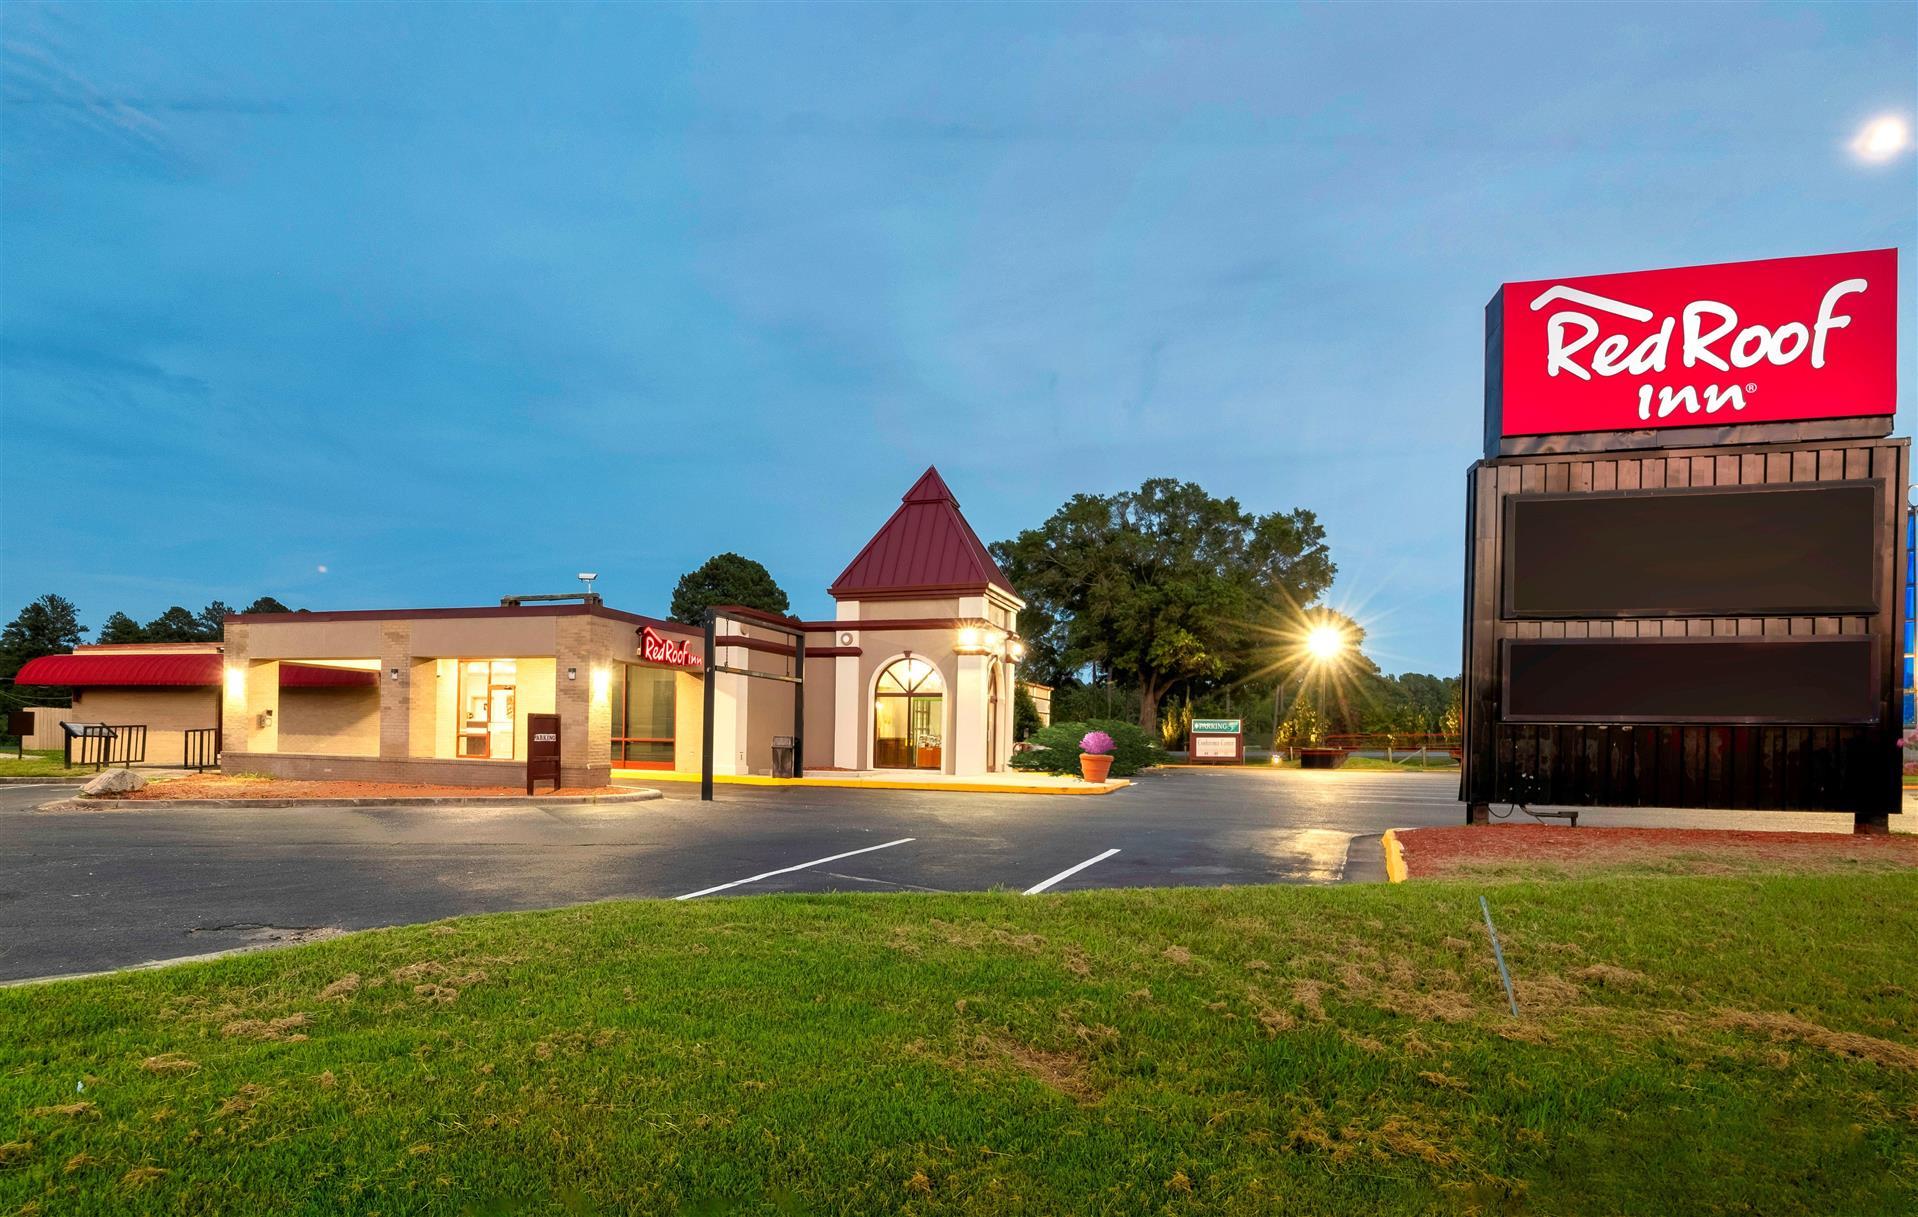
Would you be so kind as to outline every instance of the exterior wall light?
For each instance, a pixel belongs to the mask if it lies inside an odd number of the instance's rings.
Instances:
[[[245,668],[237,666],[228,666],[225,671],[225,688],[228,698],[236,700],[243,700],[246,693],[247,681]]]
[[[577,668],[573,666],[569,666],[566,670],[566,677],[568,681],[576,681],[577,677]]]
[[[1011,642],[1009,650],[1010,656],[1016,662],[1024,659],[1025,653],[1025,648],[1022,642],[1015,640]]]
[[[389,668],[390,679],[394,682],[398,682],[401,678],[401,670],[398,666]]]
[[[594,667],[591,672],[591,683],[592,695],[595,702],[605,702],[609,697],[611,670],[604,667]]]
[[[959,631],[958,640],[959,646],[965,648],[977,647],[979,639],[978,629],[971,627],[966,627]]]

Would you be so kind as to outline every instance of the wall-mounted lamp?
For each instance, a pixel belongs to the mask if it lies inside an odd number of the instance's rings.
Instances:
[[[577,677],[577,667],[569,666],[566,670],[566,677],[568,681],[576,681]]]
[[[1015,662],[1020,661],[1025,657],[1025,648],[1022,642],[1017,640],[1013,640],[1010,645],[1009,652],[1011,657]]]
[[[400,681],[401,677],[401,669],[398,667],[389,667],[389,673],[390,679],[394,682]]]
[[[973,649],[979,645],[979,631],[973,627],[963,627],[958,634],[958,646],[963,649]]]
[[[244,700],[247,685],[245,668],[237,666],[228,666],[225,671],[225,689],[228,697],[237,700]]]
[[[611,673],[609,668],[597,667],[591,671],[591,686],[593,699],[597,702],[606,700],[609,694]]]

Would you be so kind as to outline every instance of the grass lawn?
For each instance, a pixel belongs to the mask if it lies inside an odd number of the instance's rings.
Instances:
[[[94,777],[98,771],[93,767],[68,767],[63,764],[62,750],[25,750],[23,757],[17,759],[13,748],[0,749],[0,777]]]
[[[1918,875],[1906,873],[1715,877],[1620,877],[1567,882],[1098,892],[1057,897],[850,895],[610,904],[457,920],[145,973],[0,992],[0,1213],[1219,1213],[1890,1214],[1918,1209]],[[1508,1016],[1480,917],[1478,895],[1489,894],[1523,1011]]]

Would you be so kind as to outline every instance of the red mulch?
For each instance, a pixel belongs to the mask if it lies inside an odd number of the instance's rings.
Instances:
[[[1523,824],[1422,828],[1397,833],[1411,877],[1435,877],[1470,867],[1532,862],[1563,870],[1682,859],[1709,865],[1713,858],[1743,866],[1782,864],[1787,867],[1816,867],[1845,862],[1871,862],[1881,865],[1918,867],[1918,834],[1869,835],[1664,828],[1574,827]]]
[[[254,798],[263,799],[293,798],[332,799],[430,797],[525,796],[524,787],[435,785],[388,782],[261,779],[211,775],[154,780],[138,791],[117,798],[154,801]],[[556,794],[572,797],[629,793],[631,788],[613,787],[551,789],[542,782],[537,792],[541,796]]]

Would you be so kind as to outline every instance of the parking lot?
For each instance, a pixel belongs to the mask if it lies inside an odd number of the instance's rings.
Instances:
[[[1175,769],[1146,775],[1133,787],[1098,798],[722,786],[714,804],[699,803],[695,786],[666,783],[661,801],[613,806],[233,809],[195,811],[146,805],[134,810],[34,811],[72,788],[0,787],[0,980],[84,972],[392,924],[616,898],[706,899],[785,892],[1070,891],[1096,887],[1342,882],[1383,878],[1379,835],[1389,828],[1459,823],[1455,776],[1417,774]],[[1726,827],[1848,827],[1837,817],[1617,811],[1592,814],[1592,822],[1713,824]]]
[[[42,813],[32,808],[71,792],[54,786],[0,788],[0,980],[88,971],[351,929],[615,898],[707,898],[805,891],[1073,890],[1104,886],[1334,882],[1382,875],[1376,837],[1395,825],[1457,822],[1454,780],[1440,776],[1173,770],[1149,775],[1131,788],[1098,798],[722,786],[714,804],[701,804],[694,786],[662,783],[663,800],[599,807],[178,810],[162,808]]]

